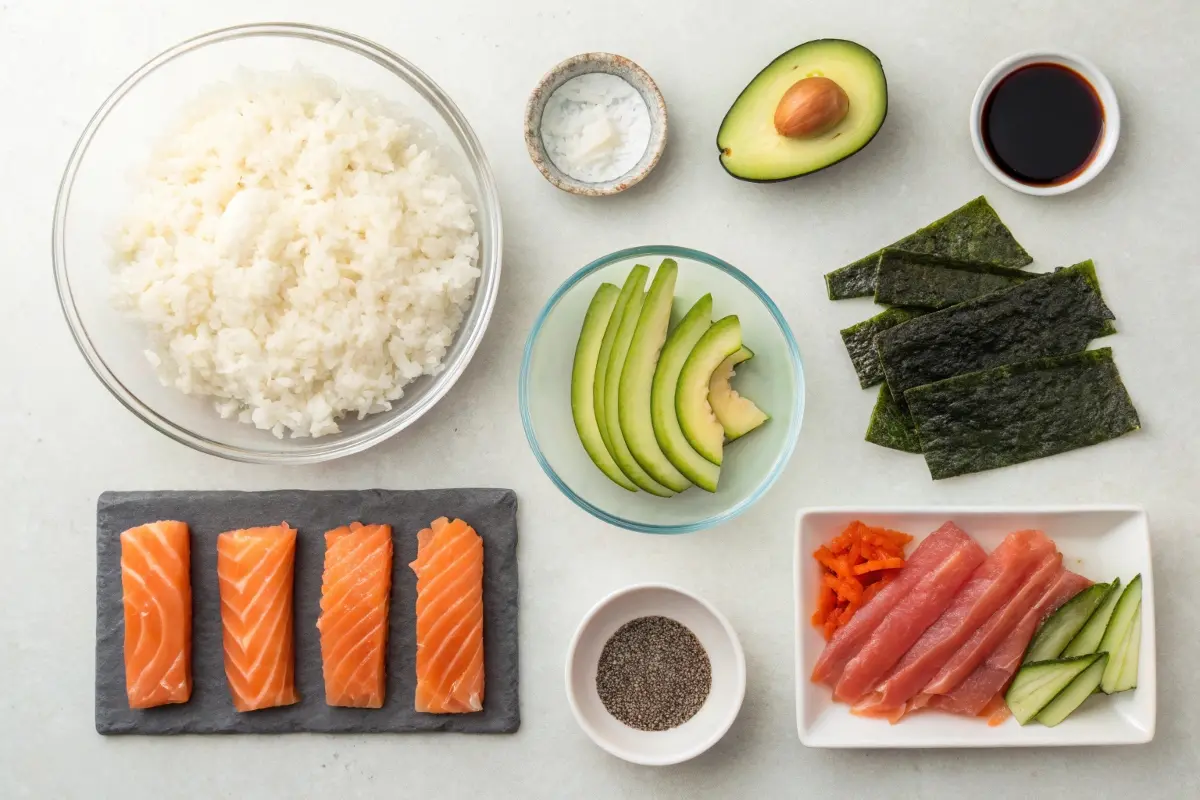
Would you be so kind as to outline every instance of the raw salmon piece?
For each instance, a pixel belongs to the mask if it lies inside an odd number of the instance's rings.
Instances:
[[[124,621],[124,648],[127,694],[130,708],[139,709],[189,701],[191,692],[191,631],[192,627],[189,530],[186,522],[160,521],[124,531],[120,536]]]
[[[294,683],[293,575],[297,532],[285,523],[279,526],[254,528],[221,533],[217,540],[217,567],[221,604],[225,670],[235,709],[240,712],[293,704],[299,700]]]
[[[331,707],[381,708],[386,696],[386,654],[393,553],[391,525],[365,525],[355,522],[348,526],[327,532],[320,615],[317,625],[320,634],[326,701]]]
[[[921,541],[908,558],[905,565],[891,582],[855,613],[849,622],[836,631],[819,656],[812,673],[811,680],[836,685],[847,663],[858,653],[874,631],[897,603],[909,593],[928,574],[935,569],[959,548],[974,541],[952,522],[948,522]]]
[[[977,717],[999,693],[1004,692],[1018,668],[1025,651],[1039,624],[1050,614],[1077,593],[1091,584],[1089,580],[1065,569],[1043,594],[1034,607],[1030,609],[997,647],[995,651],[957,687],[947,694],[932,696],[929,706],[954,713]]]
[[[483,607],[483,541],[476,531],[463,521],[440,518],[418,533],[418,556],[410,565],[417,577],[417,637],[415,710],[427,713],[466,713],[481,711],[484,695]]]
[[[959,647],[1017,593],[1032,569],[1042,557],[1055,551],[1055,545],[1041,531],[1025,530],[1009,534],[976,570],[953,598],[950,605],[908,650],[877,687],[860,702],[860,710],[871,709],[877,712],[900,708],[923,688],[926,684],[955,653]]]
[[[968,535],[942,563],[922,577],[896,604],[870,636],[859,652],[846,666],[834,690],[835,699],[854,704],[862,699],[904,655],[917,640],[946,610],[962,586],[987,557],[985,551]]]

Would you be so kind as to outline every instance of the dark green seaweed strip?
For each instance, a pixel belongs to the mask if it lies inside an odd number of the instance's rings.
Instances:
[[[882,381],[884,377],[875,345],[875,336],[882,331],[928,312],[920,309],[890,308],[875,316],[840,331],[841,336],[862,388],[868,388]]]
[[[875,302],[884,305],[932,309],[942,309],[988,293],[1011,287],[1039,276],[1021,270],[985,263],[956,260],[932,254],[924,254],[888,248],[880,256],[875,289]]]
[[[1107,441],[1140,428],[1138,415],[1121,380],[1109,347],[1062,356],[1039,359],[964,375],[909,390],[905,395],[916,423],[929,471],[935,480],[1012,465]]]
[[[998,291],[906,322],[879,333],[875,340],[886,379],[900,406],[905,407],[904,393],[910,389],[958,375],[1044,357],[1063,355],[1084,350],[1091,340],[1110,331],[1113,314],[1104,303],[1093,265],[1090,260],[1042,276],[1006,290]]]
[[[932,253],[962,260],[991,263],[1000,266],[1017,268],[1030,264],[1032,259],[1000,219],[985,197],[980,196],[945,216],[888,246],[920,253]],[[825,275],[828,295],[831,300],[874,295],[876,270],[882,249]]]
[[[873,409],[865,437],[866,441],[893,449],[911,453],[922,453],[921,445],[913,418],[897,404],[886,383],[880,387],[879,396]]]

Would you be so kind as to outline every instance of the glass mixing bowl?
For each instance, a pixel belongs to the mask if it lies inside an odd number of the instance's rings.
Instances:
[[[496,298],[501,267],[501,216],[495,183],[479,141],[459,110],[445,93],[414,65],[376,44],[344,32],[299,24],[255,24],[222,29],[187,40],[150,60],[117,87],[90,120],[71,155],[57,197],[53,230],[53,258],[56,282],[66,320],[89,366],[119,401],[155,429],[198,450],[234,460],[259,463],[314,463],[361,451],[403,430],[435,405],[459,378],[483,338]],[[342,432],[318,438],[279,439],[251,425],[220,418],[209,399],[188,396],[161,384],[143,354],[149,335],[138,322],[127,319],[110,304],[111,242],[134,189],[131,177],[144,162],[154,143],[187,103],[212,84],[233,79],[240,69],[281,72],[298,66],[327,77],[348,88],[368,91],[403,107],[435,134],[439,158],[458,178],[474,204],[481,273],[472,304],[444,360],[442,373],[413,381],[391,410],[359,419],[352,413],[339,422]]]
[[[805,386],[798,345],[780,310],[756,283],[730,264],[700,251],[670,246],[646,246],[619,251],[592,262],[573,275],[552,295],[536,320],[525,347],[519,385],[519,405],[527,440],[542,468],[558,488],[580,507],[610,524],[645,533],[672,534],[702,530],[734,518],[760,499],[781,474],[795,447],[803,418]],[[606,281],[619,287],[637,262],[656,270],[663,258],[675,258],[679,268],[672,319],[675,323],[705,292],[714,295],[713,320],[736,313],[741,321],[743,341],[756,355],[737,367],[734,389],[750,398],[772,418],[763,426],[726,446],[717,492],[711,494],[694,486],[670,498],[653,497],[645,492],[631,493],[609,480],[591,461],[576,432],[571,406],[571,382],[574,354],[585,313],[598,286]]]

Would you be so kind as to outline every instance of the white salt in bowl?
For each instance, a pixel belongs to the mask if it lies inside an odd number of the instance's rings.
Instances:
[[[616,194],[635,185],[647,176],[657,164],[666,146],[668,121],[665,101],[657,86],[646,71],[628,58],[608,53],[594,52],[574,56],[556,65],[540,81],[531,94],[526,107],[524,127],[524,138],[532,161],[546,179],[555,187],[574,194],[596,197]],[[549,99],[564,84],[573,79],[589,73],[604,73],[616,76],[631,85],[644,99],[650,118],[650,135],[645,151],[635,165],[623,174],[607,181],[590,183],[572,177],[557,167],[548,155],[542,136],[542,117]]]
[[[641,584],[619,590],[602,599],[583,619],[570,644],[565,665],[566,692],[571,709],[581,728],[597,745],[613,755],[638,765],[659,766],[677,764],[695,757],[712,747],[729,729],[740,710],[744,696],[746,676],[744,652],[736,633],[726,618],[708,602],[680,588],[661,584]],[[711,666],[711,689],[702,707],[692,718],[674,729],[651,732],[637,730],[617,720],[604,707],[596,687],[598,664],[604,645],[623,624],[644,616],[665,616],[690,629],[707,652]]]

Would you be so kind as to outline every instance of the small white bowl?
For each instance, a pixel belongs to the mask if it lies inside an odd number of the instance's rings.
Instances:
[[[1035,196],[1051,196],[1067,193],[1088,183],[1105,168],[1115,151],[1120,133],[1120,111],[1116,95],[1109,81],[1094,63],[1085,58],[1065,51],[1051,50],[1033,50],[1016,54],[1000,62],[988,73],[977,90],[971,108],[969,124],[972,141],[976,155],[987,171],[997,180],[1013,190]],[[1023,183],[1007,175],[996,165],[987,151],[981,128],[983,107],[995,87],[1010,74],[1023,67],[1040,62],[1061,65],[1078,73],[1094,87],[1100,100],[1104,115],[1104,127],[1100,144],[1095,154],[1083,171],[1069,180],[1059,184],[1040,186]]]
[[[641,584],[622,589],[604,598],[584,617],[569,646],[565,671],[567,700],[578,723],[595,743],[611,754],[633,763],[651,766],[677,764],[704,753],[727,732],[739,712],[745,693],[745,658],[738,636],[724,616],[708,602],[677,587],[659,584]],[[699,712],[684,724],[666,731],[644,732],[621,723],[606,710],[596,690],[597,667],[604,645],[623,624],[643,616],[665,616],[684,625],[693,632],[707,652],[711,665],[711,691]]]

